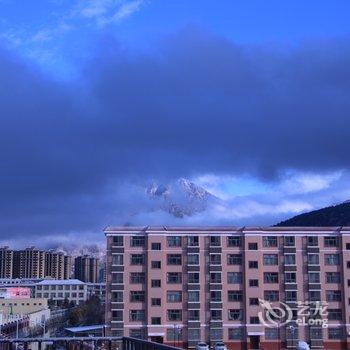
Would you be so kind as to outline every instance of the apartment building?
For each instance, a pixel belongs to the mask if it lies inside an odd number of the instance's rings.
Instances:
[[[72,267],[72,260],[71,256],[66,255],[62,252],[58,252],[51,250],[46,252],[45,253],[45,277],[50,277],[56,279],[70,279],[71,275]]]
[[[6,246],[4,247],[0,247],[0,278],[10,278],[12,277],[13,269],[13,251],[9,249],[10,248]]]
[[[342,349],[350,348],[349,332],[350,328],[350,227],[313,227],[303,228],[281,227],[109,227],[104,230],[107,240],[107,264],[106,319],[109,335],[122,335],[145,338],[174,345],[191,348],[201,341],[211,344],[221,340],[225,342],[229,349],[295,349],[297,339],[310,343],[311,348]]]
[[[75,258],[74,272],[74,277],[84,282],[97,283],[98,281],[98,276],[99,260],[98,258],[87,255],[82,255],[84,256],[79,256]]]
[[[34,247],[30,247],[23,250],[12,250],[7,247],[0,247],[0,279],[42,279],[46,278],[61,279],[68,279],[71,277],[72,267],[72,258],[64,253],[51,250],[49,251],[41,250]]]

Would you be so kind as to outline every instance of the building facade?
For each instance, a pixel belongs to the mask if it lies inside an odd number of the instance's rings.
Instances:
[[[7,247],[0,247],[0,279],[42,279],[46,278],[61,279],[68,279],[71,277],[72,267],[72,257],[61,252],[40,250],[34,247],[30,247],[23,250],[12,250]]]
[[[0,247],[0,278],[11,278],[13,275],[13,251],[11,250],[6,246],[7,247]]]
[[[223,340],[230,349],[280,349],[295,348],[296,340],[304,340],[310,344],[311,348],[350,349],[350,227],[321,228],[247,227],[239,228],[223,227],[109,227],[105,229],[107,243],[106,320],[109,334],[140,337],[184,347],[194,347],[200,340],[210,344]]]
[[[98,279],[99,259],[88,255],[82,255],[84,256],[79,256],[75,258],[74,271],[75,272],[74,277],[84,282],[94,283],[98,283]]]
[[[62,306],[67,302],[72,302],[76,305],[80,304],[87,300],[89,295],[88,292],[88,286],[81,281],[74,279],[69,280],[44,280],[40,282],[35,284],[34,289],[34,294],[35,298],[43,298],[49,300],[50,305]]]

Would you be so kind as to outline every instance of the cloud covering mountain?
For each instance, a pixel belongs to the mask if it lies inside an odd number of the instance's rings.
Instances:
[[[349,71],[350,47],[347,38],[319,41],[315,40],[284,50],[267,46],[239,45],[232,41],[198,28],[188,27],[165,38],[149,52],[134,52],[126,50],[115,40],[105,35],[94,47],[94,56],[81,66],[81,79],[58,83],[18,55],[5,49],[0,49],[0,113],[1,117],[0,140],[0,233],[4,243],[18,238],[18,243],[39,240],[44,244],[71,240],[78,236],[89,239],[102,239],[101,229],[108,224],[124,224],[132,217],[134,222],[162,223],[177,222],[250,224],[253,220],[257,224],[276,223],[280,217],[347,199],[349,162],[348,131],[350,127]],[[246,192],[228,199],[206,190],[221,199],[216,201],[207,200],[205,210],[199,210],[193,215],[186,215],[192,208],[187,206],[181,214],[175,206],[173,216],[163,210],[148,210],[152,206],[143,189],[153,179],[162,184],[174,183],[181,177],[196,179],[211,173],[221,179],[240,178],[243,187],[246,174],[258,185],[255,192]],[[299,183],[290,183],[291,192],[284,192],[278,187],[288,179],[294,182],[298,176],[287,176],[289,171],[299,174]],[[313,188],[306,194],[300,183],[310,188],[307,177],[310,172]],[[342,174],[329,180],[335,174]]]

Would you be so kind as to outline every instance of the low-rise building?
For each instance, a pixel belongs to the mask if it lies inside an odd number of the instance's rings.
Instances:
[[[69,280],[44,280],[36,284],[35,285],[35,297],[48,299],[50,305],[55,305],[59,306],[63,305],[65,301],[72,302],[77,305],[87,300],[88,296],[88,289],[87,284],[79,280],[73,279]]]

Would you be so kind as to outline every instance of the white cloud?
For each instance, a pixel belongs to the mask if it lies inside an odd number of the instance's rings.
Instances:
[[[343,171],[338,171],[330,173],[324,174],[300,173],[293,173],[287,176],[287,178],[282,181],[279,187],[280,190],[288,194],[303,194],[320,191],[329,188],[332,183],[340,179]]]
[[[125,19],[129,17],[136,12],[140,10],[141,6],[146,2],[143,0],[131,0],[127,1],[123,0],[89,0],[87,1],[80,1],[77,7],[73,11],[73,16],[71,17],[79,16],[86,19],[93,20],[99,26],[103,26],[114,23],[118,23]]]

